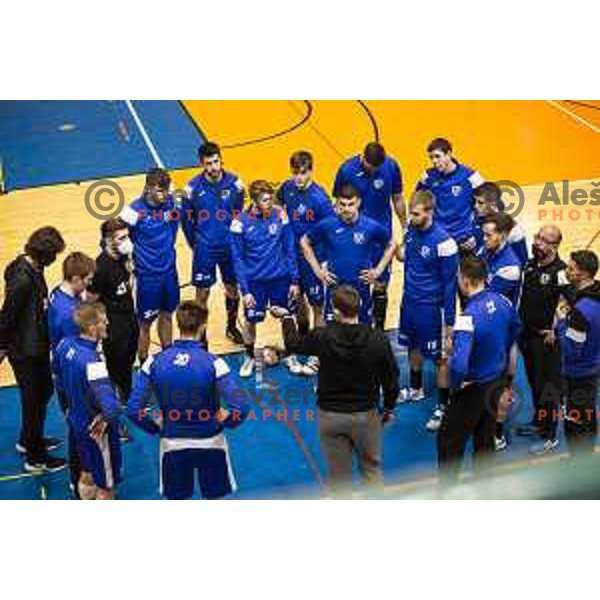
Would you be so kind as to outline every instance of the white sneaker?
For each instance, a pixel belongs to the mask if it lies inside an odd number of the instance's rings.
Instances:
[[[255,363],[255,359],[249,356],[247,356],[244,361],[240,369],[239,375],[243,378],[248,378],[253,374]]]
[[[305,365],[302,366],[302,374],[309,376],[313,376],[318,374],[320,364],[319,359],[315,356],[310,356]]]
[[[426,424],[426,429],[431,432],[437,432],[440,428],[444,414],[444,410],[442,406],[438,406],[434,411],[432,416]]]
[[[506,449],[508,445],[505,436],[503,436],[499,438],[495,436],[495,451],[498,452],[502,451]]]
[[[284,363],[288,368],[291,373],[295,375],[303,374],[303,366],[297,359],[296,355],[290,355],[284,359]]]
[[[425,396],[423,389],[403,388],[400,392],[398,399],[398,403],[413,402],[417,402],[423,400]]]

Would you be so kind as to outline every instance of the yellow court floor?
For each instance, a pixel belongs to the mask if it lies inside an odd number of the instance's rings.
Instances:
[[[221,144],[227,169],[237,172],[246,183],[259,177],[278,183],[288,176],[288,157],[295,150],[306,149],[314,153],[316,180],[330,190],[338,165],[347,157],[360,152],[366,142],[378,138],[402,166],[406,194],[412,190],[420,174],[427,165],[426,145],[433,137],[445,137],[452,141],[457,159],[478,169],[485,179],[514,181],[524,188],[525,204],[520,217],[530,234],[542,223],[555,222],[562,227],[565,237],[563,254],[574,248],[590,245],[599,252],[600,206],[538,205],[546,182],[557,182],[556,190],[561,193],[563,180],[568,180],[571,190],[580,187],[589,193],[600,185],[600,101],[321,101],[185,101],[186,108],[206,137]],[[60,228],[67,242],[67,251],[81,250],[95,256],[98,251],[98,221],[88,214],[83,199],[90,182],[79,185],[69,184],[13,192],[1,199],[0,226],[0,266],[2,270],[21,248],[29,233],[37,227],[50,224]],[[225,353],[233,348],[223,336],[223,299],[217,289],[211,296],[210,349]],[[401,289],[401,266],[395,262],[387,327],[396,327]],[[190,281],[191,254],[180,235],[178,261],[181,282]],[[134,198],[142,188],[143,176],[134,176],[117,180],[129,198]],[[259,333],[260,340],[278,340],[278,329],[272,321],[266,321]],[[194,170],[174,171],[175,184],[182,186],[194,174]],[[46,276],[51,287],[60,280],[60,264],[54,264]],[[14,382],[8,366],[4,363],[0,368],[0,385]],[[192,297],[193,288],[185,288],[183,297]]]

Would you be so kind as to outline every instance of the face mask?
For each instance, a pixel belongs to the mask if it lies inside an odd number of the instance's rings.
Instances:
[[[132,254],[133,250],[133,244],[131,240],[130,239],[126,239],[118,244],[117,249],[118,253],[122,255],[127,256]]]

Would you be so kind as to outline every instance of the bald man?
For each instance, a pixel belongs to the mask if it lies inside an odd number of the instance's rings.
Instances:
[[[524,360],[533,402],[533,417],[530,424],[517,428],[517,435],[539,436],[540,440],[531,446],[531,451],[536,454],[543,454],[554,451],[558,445],[556,434],[558,418],[556,414],[559,406],[561,381],[560,376],[560,352],[553,333],[554,316],[561,297],[565,295],[568,282],[566,275],[566,263],[560,259],[558,251],[562,238],[561,230],[554,225],[545,225],[535,235],[532,247],[532,258],[528,260],[524,268],[524,277],[520,309],[520,315],[523,325],[523,333],[519,344]]]

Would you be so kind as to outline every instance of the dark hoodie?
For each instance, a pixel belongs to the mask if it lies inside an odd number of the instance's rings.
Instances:
[[[563,366],[563,376],[576,379],[600,376],[600,281],[596,281],[590,286],[577,292],[574,305],[567,318],[558,323],[557,328],[562,350]]]
[[[5,292],[4,301],[0,314],[0,351],[7,352],[11,356],[17,358],[44,358],[49,359],[49,341],[47,321],[48,292],[46,283],[42,272],[34,268],[22,254],[7,266],[4,273],[5,283]]]
[[[319,327],[304,335],[298,334],[294,318],[284,318],[283,323],[283,333],[286,350],[291,353],[318,357],[320,361],[317,404],[323,410],[343,413],[366,411],[378,406],[381,388],[383,390],[384,406],[387,410],[393,410],[399,391],[399,371],[391,347],[383,332],[373,329],[367,325],[334,323],[326,327]]]

